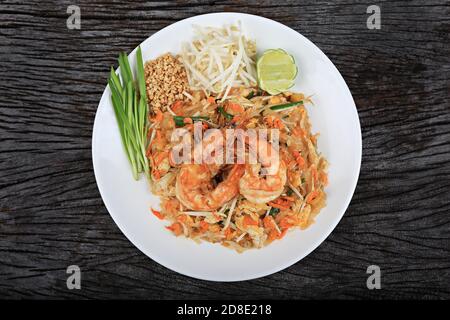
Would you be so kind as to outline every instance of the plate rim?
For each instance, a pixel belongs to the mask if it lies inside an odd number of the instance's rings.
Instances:
[[[262,16],[251,14],[231,11],[229,12],[218,12],[202,14],[189,17],[170,24],[159,30],[143,40],[130,52],[128,56],[132,56],[141,44],[167,29],[177,24],[185,23],[200,17],[219,15],[242,16],[248,16],[259,19],[265,20],[266,23],[274,23],[285,29],[293,31],[311,45],[318,49],[319,55],[331,65],[337,75],[339,80],[345,85],[345,90],[351,99],[353,116],[356,116],[356,128],[358,132],[357,141],[357,149],[358,153],[355,158],[357,167],[356,173],[351,185],[350,191],[344,203],[345,208],[338,218],[330,224],[326,232],[322,233],[310,247],[301,254],[278,265],[270,270],[256,272],[251,275],[244,276],[231,279],[219,279],[192,273],[188,274],[176,265],[169,263],[159,256],[150,253],[144,249],[144,245],[125,232],[123,225],[120,225],[105,200],[100,181],[98,177],[98,169],[96,169],[95,144],[96,138],[96,127],[99,107],[101,102],[108,91],[108,83],[105,87],[98,104],[94,119],[91,144],[91,150],[93,169],[97,187],[99,191],[102,201],[111,217],[116,225],[126,238],[140,251],[147,257],[170,270],[185,276],[195,279],[205,280],[215,282],[232,282],[252,280],[273,274],[283,270],[299,262],[315,250],[327,239],[337,226],[347,211],[356,189],[360,174],[362,159],[362,135],[360,121],[358,111],[351,92],[345,80],[335,65],[319,47],[306,37],[296,30],[280,22]]]

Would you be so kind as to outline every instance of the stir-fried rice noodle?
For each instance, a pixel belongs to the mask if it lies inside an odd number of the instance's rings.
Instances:
[[[161,210],[152,212],[159,218],[171,222],[166,228],[178,236],[184,236],[197,241],[203,240],[224,245],[240,252],[250,248],[259,248],[284,237],[288,230],[295,228],[305,229],[313,223],[316,216],[325,205],[326,197],[324,190],[328,182],[327,173],[327,162],[317,149],[318,134],[313,134],[305,105],[313,101],[301,93],[286,92],[275,95],[268,95],[257,87],[256,63],[256,46],[254,42],[245,38],[239,24],[219,28],[194,26],[195,35],[193,40],[182,45],[180,59],[185,68],[189,86],[173,104],[152,109],[148,137],[148,147],[146,153],[151,170],[151,191],[161,197]],[[265,141],[259,138],[258,145],[266,145],[271,155],[278,154],[277,170],[266,175],[261,173],[268,168],[271,158],[257,152],[257,163],[178,163],[172,152],[181,141],[171,139],[180,127],[186,130],[188,141],[194,141],[194,133],[199,127],[202,132],[214,128],[223,133],[228,129],[256,130],[269,129],[269,139]],[[279,141],[275,150],[273,129],[277,129]],[[203,149],[209,144],[216,144],[218,140],[213,139],[200,145]],[[248,161],[249,151],[243,154]]]
[[[250,248],[259,248],[283,237],[288,230],[297,227],[303,230],[313,223],[315,217],[325,205],[326,197],[324,189],[327,184],[327,162],[317,150],[317,134],[311,134],[311,128],[305,104],[311,101],[302,94],[287,92],[273,96],[257,95],[257,89],[249,86],[231,87],[225,101],[209,95],[203,90],[194,90],[187,93],[189,100],[177,102],[163,113],[159,112],[152,119],[152,125],[149,131],[150,142],[147,153],[151,168],[152,192],[161,197],[161,211],[154,211],[159,218],[169,220],[170,224],[167,228],[176,235],[222,244],[240,252]],[[270,192],[261,192],[248,188],[268,187],[268,178],[255,177],[262,180],[253,184],[245,180],[246,175],[253,174],[251,165],[226,164],[222,165],[190,164],[177,164],[172,159],[171,150],[180,141],[171,141],[171,135],[177,127],[173,115],[184,117],[200,116],[203,129],[218,128],[223,130],[229,128],[254,129],[279,129],[279,157],[284,171],[275,173],[280,175],[276,185],[270,185]],[[182,126],[193,136],[194,132],[194,124],[191,118],[186,118]],[[292,102],[300,102],[295,106],[281,110],[272,110],[271,107]]]

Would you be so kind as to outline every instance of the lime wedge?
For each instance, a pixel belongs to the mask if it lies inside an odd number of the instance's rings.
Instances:
[[[297,67],[294,58],[284,50],[280,49],[269,49],[264,52],[257,62],[257,72],[259,87],[272,95],[280,93],[287,90],[294,85],[295,81],[294,81],[297,74]]]

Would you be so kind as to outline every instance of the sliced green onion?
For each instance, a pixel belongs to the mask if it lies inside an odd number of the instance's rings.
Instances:
[[[258,88],[256,91],[254,90],[251,91],[245,98],[249,100],[250,99],[257,96],[261,96],[263,93],[263,91],[262,90]]]
[[[272,106],[271,105],[270,109],[275,111],[278,110],[283,110],[298,106],[303,104],[303,101],[297,101],[299,102],[294,102],[283,104]]]
[[[231,120],[235,117],[234,116],[226,112],[222,106],[219,106],[218,109],[219,113],[221,113],[227,120]]]
[[[186,118],[189,118],[193,120],[194,123],[196,121],[209,120],[209,117],[205,116],[194,116],[190,117],[178,116],[173,116],[174,121],[176,125],[176,126],[181,127],[185,125],[185,122],[184,122]]]
[[[277,215],[280,211],[280,210],[281,209],[272,207],[269,212],[269,216],[270,215],[273,217]]]
[[[249,100],[255,96],[255,94],[253,90],[245,97],[245,98]]]

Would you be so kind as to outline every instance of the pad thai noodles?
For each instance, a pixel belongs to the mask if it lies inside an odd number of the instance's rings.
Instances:
[[[241,252],[251,248],[260,248],[284,237],[289,230],[296,228],[305,229],[313,223],[316,216],[326,204],[327,162],[317,149],[318,134],[313,134],[305,104],[312,104],[311,97],[288,90],[274,89],[277,94],[270,94],[259,85],[262,81],[256,73],[256,44],[243,37],[239,26],[220,28],[201,28],[197,26],[195,39],[190,43],[183,44],[181,56],[163,55],[160,59],[145,62],[145,91],[141,85],[139,94],[148,105],[147,123],[136,128],[145,131],[144,137],[138,141],[145,144],[145,159],[138,162],[139,168],[145,166],[152,193],[160,197],[160,208],[150,208],[154,215],[160,219],[168,221],[166,228],[176,236],[183,236],[198,241],[202,240],[221,244]],[[230,132],[244,132],[243,139],[228,140]],[[267,133],[267,139],[261,136],[260,132]],[[130,136],[124,128],[125,138]],[[128,95],[118,95],[117,100]],[[248,132],[257,132],[253,136]]]
[[[304,104],[310,100],[302,94],[287,92],[273,96],[265,95],[251,96],[257,92],[257,88],[234,88],[231,95],[223,103],[211,96],[207,96],[201,91],[192,92],[192,100],[176,102],[167,112],[158,111],[151,119],[150,142],[147,152],[151,167],[152,192],[161,197],[161,210],[152,210],[157,217],[172,222],[167,228],[177,236],[182,235],[197,240],[204,240],[221,243],[240,251],[250,248],[259,248],[277,239],[281,239],[290,228],[297,227],[303,229],[309,226],[325,203],[326,196],[324,190],[327,183],[327,161],[317,152],[317,135],[311,134],[311,127]],[[273,175],[259,176],[264,159],[256,164],[176,164],[171,157],[171,150],[180,142],[170,139],[179,125],[189,132],[193,140],[194,128],[196,123],[201,123],[202,130],[213,128],[224,130],[228,128],[257,129],[271,129],[275,128],[279,130],[279,150],[280,160],[279,169]]]

